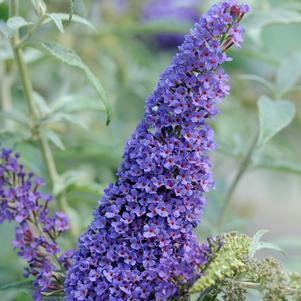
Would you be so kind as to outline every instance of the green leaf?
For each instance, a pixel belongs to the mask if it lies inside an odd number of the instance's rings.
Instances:
[[[0,143],[4,143],[2,144],[4,145],[11,148],[15,145],[23,142],[30,139],[31,137],[31,133],[26,131],[24,132],[26,133],[20,131],[16,132],[11,130],[1,130],[0,133]]]
[[[247,21],[252,22],[254,22],[255,25],[259,27],[263,27],[272,24],[286,24],[297,23],[301,22],[301,15],[299,12],[292,10],[280,8],[276,8],[272,9],[264,10],[260,11],[258,10],[252,14],[252,17]]]
[[[273,243],[265,242],[260,241],[258,244],[257,252],[258,251],[262,249],[267,249],[277,251],[282,253],[285,254],[285,253],[280,247]]]
[[[30,43],[30,46],[34,47],[43,51],[60,61],[68,65],[76,68],[83,74],[90,84],[94,87],[97,92],[100,99],[105,106],[107,115],[107,119],[106,124],[109,124],[111,120],[111,113],[112,115],[111,107],[107,99],[106,94],[100,82],[96,77],[90,70],[87,65],[85,65],[77,54],[73,50],[65,48],[61,45],[57,44],[44,42],[45,43]]]
[[[262,156],[256,159],[258,160],[253,164],[253,167],[270,169],[281,172],[293,173],[294,174],[301,175],[301,163],[287,160],[281,158],[277,158],[268,156]]]
[[[59,181],[58,180],[56,184],[55,182],[54,190],[54,194],[57,195],[64,191],[70,186],[74,184],[79,183],[84,184],[86,181],[86,176],[87,176],[85,172],[82,172],[78,170],[69,170],[61,175]]]
[[[265,234],[269,232],[269,230],[260,230],[256,232],[252,239],[250,246],[249,252],[249,256],[252,258],[254,257],[256,252],[262,249],[268,249],[275,250],[281,252],[283,252],[283,250],[279,247],[276,245],[272,243],[266,242],[261,241],[261,239]]]
[[[27,280],[25,281],[20,281],[7,284],[1,285],[0,286],[0,291],[13,290],[23,289],[32,290],[33,288],[32,283],[34,282],[31,280]]]
[[[251,242],[250,247],[249,254],[251,258],[253,258],[255,254],[258,249],[258,246],[261,239],[265,234],[269,232],[269,230],[262,229],[262,230],[257,231],[254,235]]]
[[[266,10],[257,11],[253,11],[252,15],[246,20],[247,28],[248,28],[247,33],[255,42],[259,42],[261,38],[261,34],[263,29],[267,26],[273,24],[288,24],[297,23],[301,22],[301,14],[296,11],[287,9],[275,8],[270,8]]]
[[[273,87],[272,83],[271,83],[267,80],[260,76],[252,74],[242,74],[244,75],[240,75],[239,78],[244,80],[251,81],[249,80],[254,81],[262,85],[266,88],[272,93],[274,93],[275,88]]]
[[[270,100],[267,96],[262,96],[258,101],[257,105],[259,110],[259,136],[257,144],[258,146],[262,146],[280,131],[291,123],[294,117],[295,113],[295,108],[294,104],[289,101],[285,100],[280,100],[274,101]]]
[[[16,145],[18,152],[22,153],[21,160],[22,164],[29,170],[42,177],[45,178],[47,177],[47,170],[40,150],[36,146],[34,143],[30,142],[25,143],[23,142],[24,143],[19,143]]]
[[[32,26],[33,24],[34,23],[30,22],[27,21],[23,18],[19,16],[14,16],[16,17],[12,17],[7,20],[7,26],[9,29],[9,37],[11,37],[21,28],[27,26]]]
[[[286,59],[283,60],[277,72],[276,79],[276,87],[279,94],[279,95],[283,95],[286,92],[290,91],[298,81],[300,79],[301,75],[301,52],[300,52],[293,55],[289,55]]]
[[[49,23],[52,19],[54,22],[53,18],[54,18],[62,23],[62,21],[69,21],[69,14],[63,13],[51,13],[46,15],[50,17],[45,19],[44,24]],[[71,22],[78,23],[80,24],[88,27],[94,31],[96,31],[96,30],[93,24],[92,24],[86,19],[78,15],[74,14],[72,16]]]
[[[55,13],[49,13],[51,14],[46,14],[54,23],[58,29],[61,33],[64,33],[64,27],[61,19],[57,17]]]
[[[60,112],[59,111],[57,112],[51,113],[45,118],[41,120],[41,124],[49,124],[53,123],[60,122],[70,123],[78,126],[86,130],[88,129],[86,123],[76,116],[73,115],[68,113]]]
[[[27,127],[28,129],[30,122],[29,120],[22,112],[15,110],[12,109],[12,110],[4,112],[0,112],[0,117],[3,117],[1,118],[12,120],[18,123]]]
[[[65,150],[65,147],[61,139],[58,134],[53,131],[49,129],[43,129],[43,132],[46,137],[57,147],[62,150]]]
[[[38,93],[37,92],[33,92],[33,96],[38,108],[40,112],[41,116],[44,116],[51,113],[51,110],[48,105],[44,97]]]
[[[81,192],[88,193],[95,195],[100,198],[102,195],[102,193],[105,188],[105,186],[103,186],[97,183],[90,180],[89,182],[78,182],[73,184],[68,187],[68,190],[73,190],[77,192],[77,193]]]
[[[100,105],[97,99],[93,98],[90,99],[90,101],[87,101],[87,96],[85,95],[75,94],[77,95],[66,95],[58,99],[51,103],[51,107],[53,111],[70,113],[77,112],[81,112],[84,110],[103,111],[106,109],[105,108],[102,104]]]

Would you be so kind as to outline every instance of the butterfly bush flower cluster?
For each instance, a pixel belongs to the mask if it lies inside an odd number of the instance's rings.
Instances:
[[[233,45],[240,46],[243,31],[238,24],[249,8],[245,5],[239,5],[234,1],[227,1],[212,7],[187,36],[170,66],[161,74],[160,79],[152,95],[148,98],[144,116],[126,146],[123,161],[117,173],[118,178],[116,183],[109,186],[94,213],[94,219],[86,232],[80,237],[73,265],[70,269],[65,282],[65,292],[67,301],[80,300],[164,300],[181,295],[197,278],[201,277],[200,267],[208,261],[208,245],[199,245],[192,231],[198,224],[207,201],[204,195],[213,185],[210,162],[207,153],[215,148],[213,138],[215,133],[206,121],[213,119],[218,112],[216,105],[229,93],[229,87],[225,82],[230,78],[219,66],[230,59],[224,51]]]
[[[58,266],[60,266],[64,269],[69,267],[71,253],[69,252],[59,257],[60,250],[56,241],[57,237],[64,231],[68,229],[68,222],[66,216],[61,212],[56,212],[52,218],[49,214],[48,205],[52,198],[48,195],[40,191],[45,182],[31,173],[26,173],[23,166],[19,162],[19,153],[14,154],[10,149],[2,149],[0,155],[0,224],[6,221],[17,223],[13,245],[18,252],[18,256],[27,261],[28,265],[25,269],[25,277],[35,276],[34,285],[36,289],[34,295],[34,300],[40,300],[42,292],[52,289],[56,289],[55,284],[58,279],[56,273]]]

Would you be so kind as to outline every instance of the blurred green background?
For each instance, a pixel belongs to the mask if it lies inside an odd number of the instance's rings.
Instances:
[[[229,51],[234,60],[224,66],[231,76],[231,94],[220,106],[221,113],[216,119],[215,127],[218,150],[212,155],[217,190],[208,195],[209,203],[202,222],[197,231],[201,240],[220,231],[237,230],[252,234],[261,229],[270,229],[265,239],[279,245],[287,255],[280,255],[274,252],[262,253],[277,256],[288,269],[301,272],[301,103],[301,0],[245,0],[251,7],[251,13],[243,22],[246,32],[243,48]],[[73,232],[62,238],[63,248],[74,247],[77,238],[91,220],[91,213],[106,186],[115,179],[115,173],[122,158],[123,146],[143,114],[145,100],[152,90],[161,72],[169,63],[176,50],[175,45],[162,45],[162,35],[173,41],[189,30],[192,21],[167,5],[163,11],[153,12],[150,19],[145,17],[145,10],[152,9],[147,0],[96,0],[86,1],[74,0],[74,12],[90,21],[96,30],[75,22],[65,26],[64,34],[57,29],[54,22],[47,23],[35,33],[34,39],[42,41],[55,41],[75,50],[103,84],[113,109],[112,123],[105,126],[105,111],[94,90],[79,73],[33,49],[26,49],[26,58],[40,110],[47,116],[54,111],[59,113],[46,120],[46,125],[58,170],[62,177],[59,189],[65,189],[68,203],[68,215],[72,220]],[[38,146],[31,138],[26,125],[28,112],[8,42],[0,34],[0,94],[1,100],[0,139],[5,146],[10,146],[22,153],[22,159],[25,165],[39,175],[48,178]],[[257,99],[266,94],[272,100],[285,99],[295,103],[296,114],[292,123],[262,147],[258,147],[252,157],[251,164],[235,189],[221,229],[216,226],[226,193],[252,140],[258,126]],[[0,285],[21,279],[23,263],[12,250],[13,226],[5,224],[0,226]],[[216,1],[184,1],[173,1],[182,7],[192,7],[197,14],[204,12]],[[63,12],[68,14],[70,1],[50,0],[46,1],[48,13]],[[28,292],[10,292],[0,293],[0,301],[32,300]],[[21,0],[21,12],[24,19],[34,21],[36,17],[29,1]],[[8,17],[8,0],[0,2],[0,20],[4,23]],[[249,299],[259,300],[255,295]]]

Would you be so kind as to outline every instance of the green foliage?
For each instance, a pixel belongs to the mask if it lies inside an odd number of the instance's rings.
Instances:
[[[281,248],[274,244],[269,242],[265,242],[261,241],[261,239],[265,234],[269,232],[268,230],[258,230],[253,237],[250,246],[249,255],[252,259],[254,257],[256,252],[262,249],[267,249],[283,252]]]
[[[72,19],[70,20],[70,15],[65,13],[47,13],[46,16],[49,17],[44,19],[43,24],[46,24],[52,21],[53,21],[56,26],[61,33],[64,33],[64,24],[63,22],[65,21],[69,23],[69,20],[75,23],[78,23],[79,25],[83,25],[92,30],[95,32],[96,30],[93,24],[92,24],[86,19],[78,15],[74,14],[72,14]]]
[[[262,146],[280,131],[291,123],[295,114],[295,107],[291,102],[284,100],[271,101],[267,96],[260,96],[262,97],[258,100],[259,118],[259,132],[258,145]]]
[[[107,119],[106,123],[109,124],[111,120],[111,114],[112,114],[110,105],[107,101],[107,98],[104,90],[100,82],[90,70],[87,65],[85,65],[77,54],[73,51],[62,46],[61,45],[47,42],[41,43],[30,43],[31,46],[41,50],[50,55],[56,59],[66,64],[79,70],[86,78],[89,83],[94,87],[97,92],[99,97],[104,105],[107,113]]]
[[[260,42],[261,36],[264,29],[267,26],[275,24],[284,24],[301,23],[301,16],[299,12],[289,9],[280,8],[278,7],[274,8],[270,8],[264,7],[264,9],[256,10],[248,20],[250,27],[249,34],[256,43]]]
[[[33,24],[34,23],[30,22],[27,21],[23,18],[19,16],[15,16],[8,19],[6,25],[7,23],[7,27],[8,31],[7,34],[7,38],[10,38],[14,36],[19,29],[23,27],[32,26]]]
[[[279,95],[282,95],[292,90],[298,82],[301,76],[301,72],[300,68],[301,62],[301,52],[298,52],[284,59],[281,63],[276,75],[276,91],[277,89]]]

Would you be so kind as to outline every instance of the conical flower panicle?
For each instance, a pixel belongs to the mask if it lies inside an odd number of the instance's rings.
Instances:
[[[35,291],[33,296],[35,301],[41,300],[41,293],[59,289],[55,272],[59,269],[58,264],[60,264],[67,269],[70,265],[71,251],[67,252],[58,258],[60,250],[56,240],[59,235],[64,231],[68,229],[68,224],[67,217],[61,212],[56,212],[52,218],[49,214],[48,205],[52,198],[51,196],[43,193],[40,190],[45,183],[42,179],[35,177],[33,173],[27,173],[19,160],[20,155],[18,153],[14,154],[10,149],[0,149],[0,225],[4,222],[16,222],[15,240],[13,242],[14,248],[18,251],[18,255],[26,261],[28,265],[25,268],[25,277],[34,276],[34,281]],[[59,262],[53,262],[55,256]]]
[[[94,220],[79,240],[74,262],[65,282],[66,300],[166,300],[171,297],[178,296],[191,285],[194,280],[200,277],[199,266],[206,263],[208,248],[204,245],[199,245],[192,231],[199,223],[202,212],[207,201],[203,194],[212,188],[211,164],[206,152],[214,150],[213,131],[206,121],[213,118],[218,112],[216,105],[229,92],[229,88],[225,83],[229,78],[219,66],[229,59],[224,51],[233,45],[240,46],[242,30],[239,26],[239,22],[248,9],[247,6],[240,6],[234,1],[227,1],[213,7],[200,21],[186,38],[170,65],[162,74],[153,94],[148,98],[144,116],[126,145],[123,161],[118,171],[118,181],[107,188],[104,196],[99,202],[99,207],[94,212]]]

